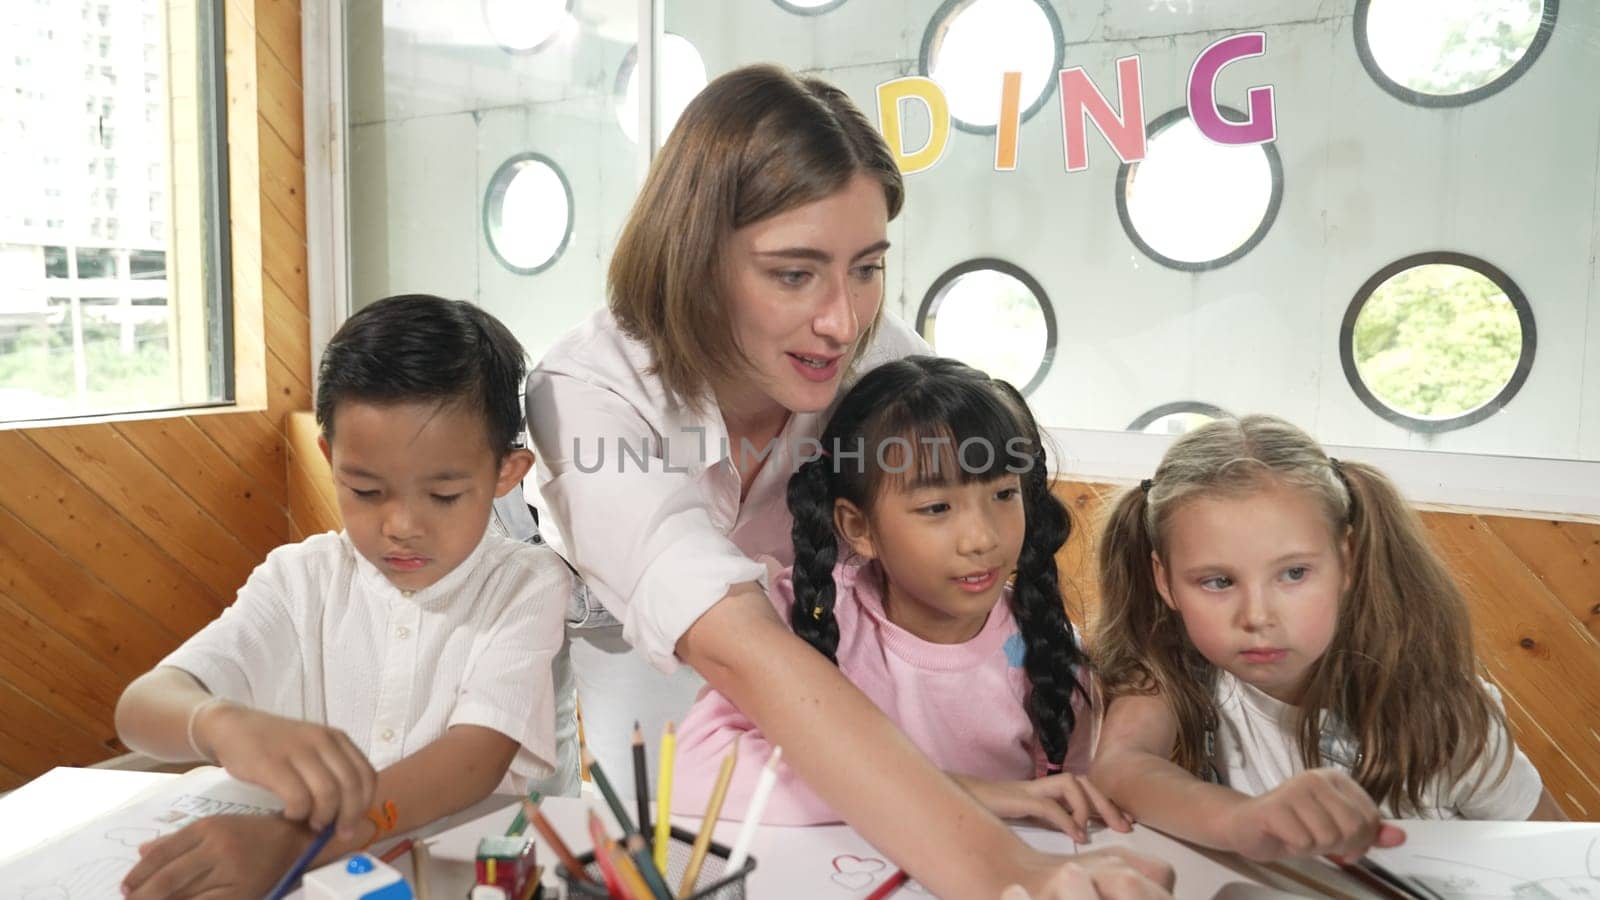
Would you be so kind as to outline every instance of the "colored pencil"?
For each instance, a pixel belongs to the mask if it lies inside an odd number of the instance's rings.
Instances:
[[[653,858],[656,867],[664,876],[668,868],[668,852],[671,840],[670,831],[671,798],[675,750],[675,725],[669,721],[665,727],[661,738],[657,788],[657,815],[654,825]]]
[[[561,862],[576,880],[593,883],[593,879],[588,876],[585,866],[580,863],[559,834],[533,803],[524,800],[522,806],[526,816],[546,842],[557,855]]]
[[[781,758],[781,747],[774,747],[760,775],[744,814],[744,820],[734,842],[727,864],[727,871],[735,872],[744,864],[777,777],[777,768]]]
[[[612,854],[614,843],[608,838],[598,816],[590,809],[588,825],[594,847],[594,858],[600,869],[610,896],[619,900],[631,900],[628,891],[622,882]]]
[[[636,720],[632,736],[632,747],[637,813],[638,833],[649,839],[653,832],[650,823],[649,786],[643,735],[639,724]]]
[[[652,897],[656,900],[674,900],[666,884],[662,874],[656,867],[651,857],[650,849],[641,835],[636,834],[628,837],[626,848],[637,867],[649,892],[648,896]]]
[[[317,835],[290,867],[267,895],[270,900],[282,900],[299,880],[307,868],[333,836],[336,823],[328,823]]]
[[[908,873],[904,870],[897,870],[892,876],[875,890],[867,896],[866,900],[884,900],[906,883],[909,879]]]
[[[711,841],[711,836],[720,814],[737,760],[739,740],[736,736],[731,748],[723,761],[696,838],[693,845],[690,858],[678,891],[680,898],[692,894]]]
[[[634,900],[652,900],[654,896],[632,856],[613,843],[606,851],[611,854],[621,882],[629,895]]]
[[[638,830],[619,798],[606,774],[590,752],[586,748],[583,752],[584,761],[588,768],[594,781],[615,817],[618,824],[624,835],[634,833]]]
[[[394,845],[379,856],[379,860],[387,864],[391,864],[412,849],[413,842],[411,838],[407,838]]]
[[[526,829],[528,823],[524,809],[520,805],[517,814],[505,832],[505,836],[520,836]],[[526,799],[536,806],[541,800],[541,793],[536,789],[530,789]]]

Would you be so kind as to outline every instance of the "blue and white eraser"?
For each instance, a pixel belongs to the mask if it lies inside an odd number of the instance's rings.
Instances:
[[[306,900],[414,900],[414,895],[410,887],[397,870],[374,857],[364,853],[357,854],[312,871],[304,876],[302,887]]]

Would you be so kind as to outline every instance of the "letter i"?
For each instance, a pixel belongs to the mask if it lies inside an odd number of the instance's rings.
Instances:
[[[1020,122],[1020,104],[1021,72],[1004,72],[1003,76],[1000,112],[996,132],[995,171],[1014,171],[1017,165]]]

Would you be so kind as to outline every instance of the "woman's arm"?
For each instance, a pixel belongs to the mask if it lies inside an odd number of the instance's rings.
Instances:
[[[1528,821],[1568,821],[1569,818],[1556,802],[1547,788],[1542,791],[1539,802],[1528,818]]]
[[[1177,721],[1160,695],[1127,695],[1111,700],[1090,777],[1114,803],[1144,824],[1200,845],[1232,851],[1256,860],[1328,854],[1357,858],[1372,846],[1393,847],[1404,841],[1404,832],[1381,821],[1375,804],[1359,784],[1342,770],[1323,768],[1300,772],[1258,798],[1203,781],[1170,761],[1167,755],[1177,734]]]
[[[1069,861],[1033,851],[923,756],[895,726],[828,661],[784,627],[757,585],[740,584],[692,625],[677,645],[677,654],[755,721],[773,744],[784,747],[784,759],[855,829],[940,897],[996,898],[1011,883],[1020,883],[1038,896],[1049,896],[1047,884]],[[1089,874],[1099,889],[1120,896],[1161,896],[1150,880],[1116,883],[1128,873],[1114,875]],[[1171,869],[1159,863],[1144,869],[1150,879],[1171,884]]]

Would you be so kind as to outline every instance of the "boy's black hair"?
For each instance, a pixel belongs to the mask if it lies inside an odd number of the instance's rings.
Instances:
[[[1009,604],[1025,645],[1023,666],[1031,684],[1026,706],[1051,769],[1059,770],[1076,720],[1071,701],[1074,691],[1088,704],[1089,696],[1078,674],[1090,666],[1066,614],[1054,556],[1070,534],[1071,522],[1065,506],[1051,493],[1042,433],[1021,394],[1011,385],[950,358],[910,356],[872,369],[840,400],[820,440],[823,455],[800,466],[787,485],[787,502],[793,517],[795,603],[790,615],[793,631],[836,663],[840,636],[834,609],[836,589],[833,574],[839,539],[832,520],[835,499],[845,498],[869,514],[880,490],[898,484],[988,482],[1010,474],[1019,474],[1026,526]],[[884,453],[893,444],[903,449],[898,453]]]
[[[324,350],[319,368],[315,415],[325,438],[332,443],[334,412],[339,404],[350,401],[393,403],[423,401],[460,402],[482,412],[490,445],[498,460],[517,445],[523,422],[519,393],[525,374],[525,350],[501,321],[473,304],[424,294],[389,296],[357,311],[337,330]]]

